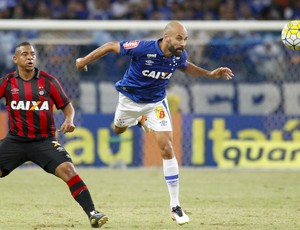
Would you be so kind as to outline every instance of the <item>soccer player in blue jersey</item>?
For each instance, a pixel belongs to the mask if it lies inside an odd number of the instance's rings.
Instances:
[[[9,130],[7,136],[0,141],[0,178],[8,176],[14,170],[25,162],[30,161],[41,167],[47,172],[54,175],[64,181],[68,187],[73,197],[83,209],[87,215],[93,228],[99,228],[108,221],[108,217],[96,210],[88,188],[76,170],[71,158],[67,152],[59,143],[55,135],[56,130],[54,122],[53,109],[54,105],[63,112],[65,119],[59,130],[64,133],[73,132],[75,128],[73,121],[75,111],[69,98],[66,94],[58,80],[53,76],[35,67],[36,61],[36,53],[34,47],[28,42],[24,42],[16,46],[13,60],[17,67],[16,71],[7,74],[0,78],[0,99],[5,97],[6,103],[6,108],[9,120]]]
[[[163,33],[163,37],[157,40],[150,41],[140,40],[115,42],[109,42],[99,47],[87,55],[76,60],[76,65],[77,69],[87,71],[87,65],[111,52],[123,55],[128,55],[132,57],[130,65],[122,79],[114,85],[119,93],[119,102],[115,113],[114,124],[114,132],[118,134],[125,132],[128,127],[135,125],[141,125],[146,132],[153,130],[157,141],[163,161],[163,170],[170,197],[170,206],[172,218],[181,225],[189,222],[189,218],[182,209],[179,200],[179,173],[178,164],[174,154],[173,145],[173,130],[166,95],[166,88],[172,75],[177,69],[191,76],[199,76],[216,79],[222,77],[228,80],[233,78],[232,70],[226,67],[222,67],[209,71],[195,65],[187,60],[188,55],[185,49],[187,44],[188,36],[186,28],[180,23],[176,21],[172,21],[166,25]]]

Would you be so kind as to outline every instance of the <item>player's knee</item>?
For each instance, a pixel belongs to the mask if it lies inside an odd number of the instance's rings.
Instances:
[[[162,152],[161,150],[161,155],[163,159],[171,159],[175,156],[174,155],[173,151],[163,150]]]
[[[68,181],[76,175],[77,175],[77,173],[75,169],[75,167],[72,163],[68,162],[64,162],[57,167],[55,171],[55,175],[62,179],[63,180],[67,182]]]
[[[161,155],[163,159],[172,159],[174,157],[174,153],[172,144],[170,143],[166,143],[162,145],[160,145]]]

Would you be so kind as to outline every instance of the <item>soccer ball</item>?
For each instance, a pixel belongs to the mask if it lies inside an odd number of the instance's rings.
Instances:
[[[300,20],[294,20],[286,24],[282,30],[281,37],[283,44],[288,48],[292,50],[300,50]]]

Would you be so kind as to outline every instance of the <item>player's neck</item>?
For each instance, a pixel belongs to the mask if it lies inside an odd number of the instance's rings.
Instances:
[[[36,73],[35,69],[25,70],[27,69],[18,69],[20,78],[22,78],[22,79],[27,81],[32,79],[35,75]]]

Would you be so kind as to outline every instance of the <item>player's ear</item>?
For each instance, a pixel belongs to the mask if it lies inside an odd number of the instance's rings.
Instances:
[[[164,34],[164,35],[163,39],[167,42],[170,42],[170,36],[169,38],[168,34]]]
[[[14,63],[17,63],[17,58],[15,54],[12,59],[13,59]]]

